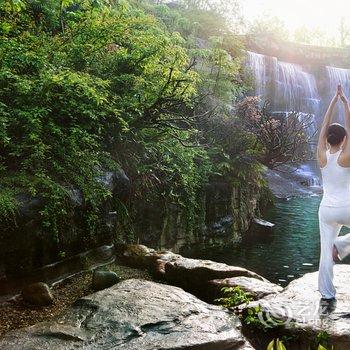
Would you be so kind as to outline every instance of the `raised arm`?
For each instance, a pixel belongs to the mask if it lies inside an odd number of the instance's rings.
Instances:
[[[350,166],[350,114],[350,110],[349,103],[346,97],[343,92],[341,86],[338,90],[339,92],[339,96],[342,102],[344,107],[345,121],[345,127],[347,135],[346,138],[345,144],[343,148],[342,157],[341,162],[342,160],[343,165],[348,166]]]
[[[338,86],[338,89],[336,94],[331,101],[326,113],[322,124],[318,141],[317,150],[317,158],[321,166],[324,166],[326,163],[326,153],[325,155],[327,144],[327,132],[328,128],[332,121],[333,115],[334,107],[338,99],[340,86]]]

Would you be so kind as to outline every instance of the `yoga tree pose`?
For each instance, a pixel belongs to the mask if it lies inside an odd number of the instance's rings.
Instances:
[[[337,237],[342,226],[350,226],[350,118],[350,112],[348,100],[343,93],[341,85],[339,85],[336,93],[331,102],[325,115],[323,123],[320,132],[317,150],[317,158],[321,170],[323,185],[323,197],[319,209],[319,222],[321,246],[318,281],[318,287],[323,300],[335,300],[336,291],[333,282],[333,267],[335,262],[341,260],[350,253],[350,234]],[[339,98],[344,106],[345,116],[345,128],[341,125],[337,123],[332,123],[333,111]]]

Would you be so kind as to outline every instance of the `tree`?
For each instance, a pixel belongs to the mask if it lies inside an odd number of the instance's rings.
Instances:
[[[236,107],[236,112],[243,124],[245,130],[255,135],[256,139],[254,148],[261,149],[261,154],[258,160],[270,168],[275,168],[282,164],[304,161],[306,157],[309,143],[314,135],[309,135],[308,131],[312,123],[312,116],[302,116],[297,113],[290,113],[286,115],[275,116],[270,113],[268,107],[268,103],[264,103],[263,107],[259,107],[259,98],[255,97],[247,97],[238,103]]]
[[[252,22],[247,24],[247,30],[248,34],[258,35],[261,34],[267,34],[271,35],[277,39],[282,40],[289,40],[289,33],[283,21],[277,17],[273,17],[273,16],[266,14],[256,19]]]
[[[342,47],[346,47],[344,46],[348,45],[350,37],[350,28],[346,21],[345,17],[342,17],[340,21],[339,29],[340,39],[340,46]]]

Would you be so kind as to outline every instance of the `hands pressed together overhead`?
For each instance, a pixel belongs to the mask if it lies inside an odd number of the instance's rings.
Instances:
[[[335,97],[336,99],[340,98],[343,103],[348,103],[348,101],[342,89],[342,86],[339,84],[337,87],[337,91]]]

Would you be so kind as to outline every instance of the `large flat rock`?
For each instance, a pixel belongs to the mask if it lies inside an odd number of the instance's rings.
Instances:
[[[240,329],[240,323],[237,317],[219,307],[207,304],[179,288],[171,286],[143,280],[131,279],[122,282],[112,287],[80,299],[61,316],[53,321],[41,323],[36,325],[9,333],[0,340],[0,349],[7,350],[34,350],[103,349],[134,350],[162,349],[221,350],[253,350],[251,346],[242,335]]]
[[[165,265],[165,277],[168,281],[185,288],[189,288],[193,286],[202,286],[210,280],[242,276],[250,277],[264,281],[265,279],[261,276],[251,271],[241,267],[228,265],[223,263],[215,262],[210,260],[194,259],[181,257],[168,261]]]
[[[222,279],[243,276],[251,278],[256,280],[269,282],[265,278],[253,272],[242,267],[229,265],[209,260],[187,258],[169,251],[157,251],[142,245],[126,245],[123,249],[121,257],[126,264],[140,267],[147,268],[159,279],[164,280],[173,285],[180,287],[205,300],[212,301],[207,292],[208,286],[208,282],[215,279]]]
[[[266,297],[248,305],[250,307],[260,304],[264,312],[276,318],[284,321],[284,330],[299,336],[299,349],[303,349],[302,345],[307,349],[308,340],[315,339],[319,332],[324,331],[328,333],[330,337],[330,341],[337,350],[350,350],[350,265],[336,265],[334,269],[334,281],[337,291],[337,299],[336,303],[326,304],[320,301],[320,295],[317,290],[317,282],[318,272],[310,273],[306,274],[300,278],[293,281],[284,289],[282,293],[266,296]],[[266,320],[266,314],[261,320]]]
[[[224,287],[229,287],[233,288],[235,287],[239,287],[245,292],[250,294],[252,298],[256,300],[264,297],[271,294],[275,294],[280,292],[284,289],[280,286],[275,284],[268,281],[263,281],[255,278],[240,276],[239,277],[235,277],[223,279],[215,279],[208,282],[208,287],[207,289],[208,295],[212,297],[212,299],[217,298],[222,295],[221,290]]]

